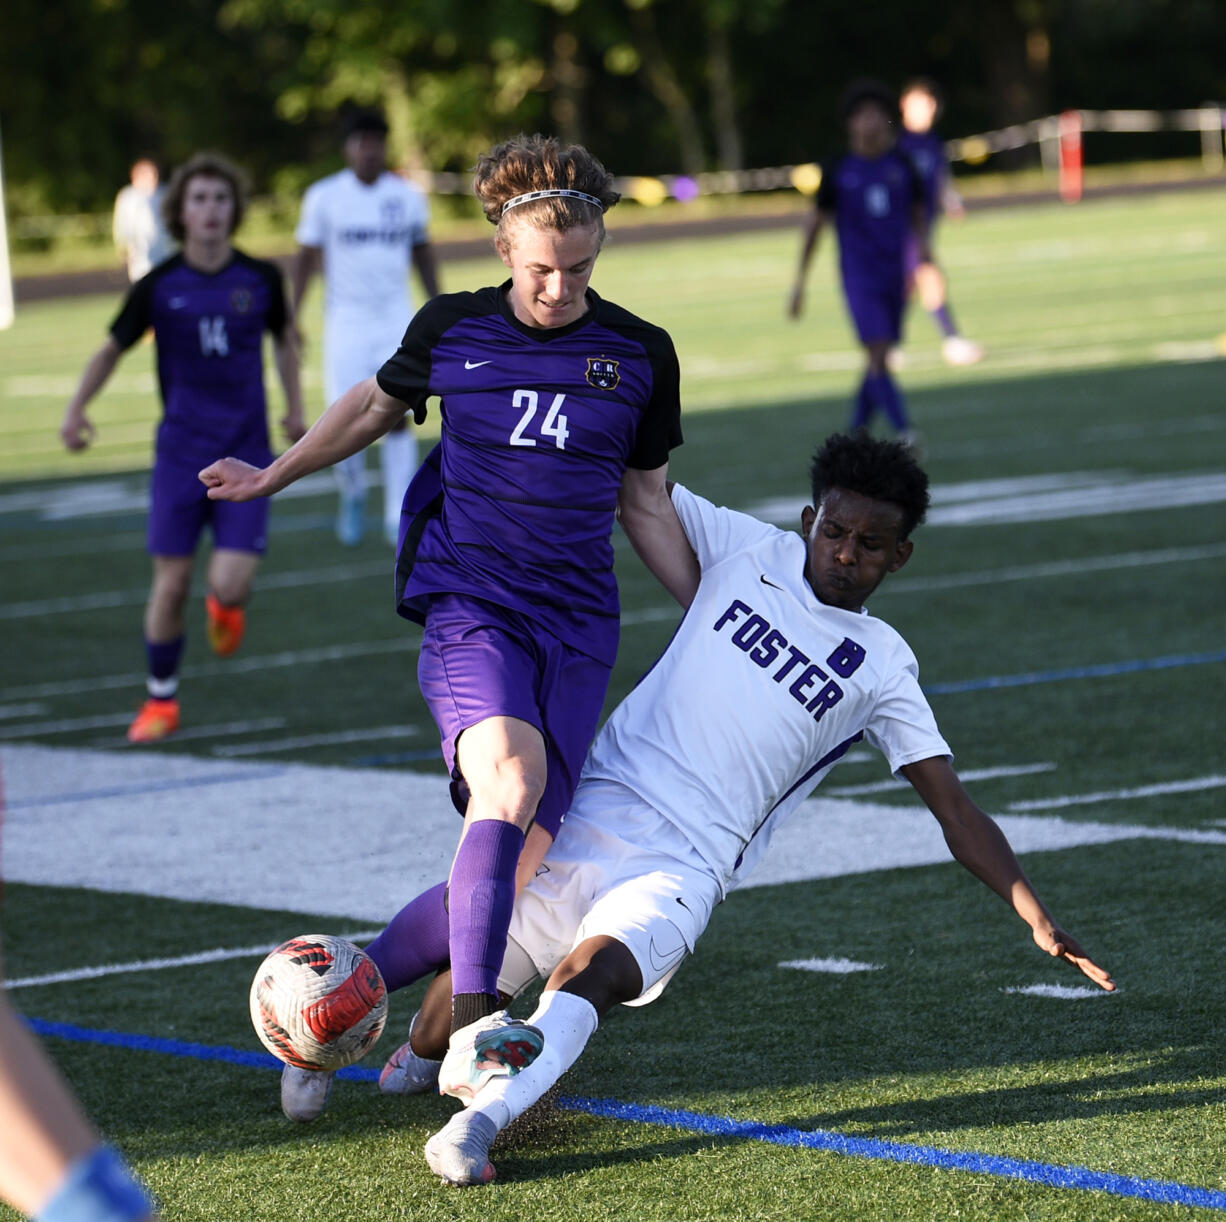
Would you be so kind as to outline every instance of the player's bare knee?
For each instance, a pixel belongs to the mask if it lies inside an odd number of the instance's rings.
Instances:
[[[516,756],[496,762],[476,783],[467,777],[474,803],[487,817],[495,817],[511,821],[526,829],[535,813],[545,789],[545,771],[529,760]]]

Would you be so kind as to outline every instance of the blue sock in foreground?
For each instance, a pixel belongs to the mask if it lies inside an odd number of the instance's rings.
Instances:
[[[507,933],[514,905],[516,868],[525,842],[525,833],[513,824],[491,819],[475,821],[468,827],[453,864],[449,888],[449,945],[453,979],[453,1031],[499,1009],[497,981],[505,952]]]

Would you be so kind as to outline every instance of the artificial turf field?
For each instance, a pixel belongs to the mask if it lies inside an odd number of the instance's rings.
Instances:
[[[601,1218],[1179,1218],[1226,1211],[1226,995],[1216,954],[1226,940],[1223,665],[1226,660],[1226,380],[1216,338],[1226,329],[1226,243],[1216,194],[1189,193],[978,214],[939,236],[957,313],[990,354],[976,369],[946,370],[927,319],[913,317],[902,381],[926,445],[936,496],[912,562],[872,602],[913,644],[938,719],[977,800],[1028,845],[1022,860],[1050,907],[1117,977],[1117,996],[1051,995],[1081,982],[1039,954],[1014,916],[956,865],[904,850],[902,828],[936,826],[867,750],[843,763],[809,810],[779,882],[734,893],[660,1003],[612,1015],[562,1087],[566,1101],[495,1146],[496,1184],[464,1194],[438,1186],[419,1154],[452,1105],[437,1098],[384,1099],[360,1080],[341,1083],[323,1120],[306,1130],[284,1122],[246,1016],[246,991],[259,954],[81,978],[79,969],[267,945],[312,927],[359,932],[387,913],[364,890],[360,853],[332,883],[354,900],[311,904],[319,864],[299,805],[268,788],[277,775],[324,794],[333,780],[359,813],[341,831],[362,845],[361,806],[402,781],[410,837],[454,835],[436,795],[443,775],[413,674],[418,631],[391,614],[390,552],[376,536],[352,552],[334,542],[327,477],[274,506],[272,540],[240,656],[214,661],[194,620],[183,674],[184,733],[153,753],[128,753],[122,733],[141,695],[142,489],[155,410],[149,347],[132,351],[94,408],[100,442],[88,456],[58,455],[54,434],[65,401],[117,304],[98,297],[27,307],[0,340],[0,758],[8,790],[3,926],[9,979],[68,976],[13,991],[100,1123],[138,1164],[176,1219]],[[711,499],[793,523],[805,501],[805,462],[816,441],[845,422],[858,361],[833,283],[834,249],[821,250],[801,324],[782,318],[799,239],[789,231],[619,248],[615,214],[594,283],[602,294],[670,328],[682,360],[686,439],[672,472]],[[622,539],[617,543],[625,628],[611,699],[622,696],[667,640],[675,618]],[[265,834],[262,868],[279,883],[219,900],[253,853],[243,831]],[[444,268],[446,288],[476,287],[499,272],[493,259]],[[394,997],[390,1030],[367,1069],[401,1040],[417,993]],[[876,970],[799,970],[783,963],[841,958]],[[162,876],[161,828],[169,846],[199,866]],[[62,885],[113,857],[111,872],[85,889]],[[31,866],[33,843],[56,844],[60,862]],[[306,359],[318,410],[318,348]]]

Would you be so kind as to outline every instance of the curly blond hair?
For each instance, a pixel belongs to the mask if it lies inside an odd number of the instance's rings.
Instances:
[[[597,158],[580,145],[563,145],[554,137],[521,134],[489,150],[478,159],[472,184],[487,219],[497,227],[495,241],[500,249],[510,245],[508,231],[510,217],[536,228],[563,231],[594,224],[602,244],[605,236],[603,212],[617,203],[621,195],[612,188],[613,176]],[[599,199],[599,205],[571,197],[549,197],[524,203],[504,215],[505,205],[520,194],[565,187]]]

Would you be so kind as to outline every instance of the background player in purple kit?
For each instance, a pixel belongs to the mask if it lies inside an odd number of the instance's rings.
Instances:
[[[421,690],[440,728],[457,806],[466,820],[448,884],[424,895],[413,913],[420,940],[402,952],[433,964],[445,953],[454,968],[452,1034],[439,1089],[465,1098],[490,1062],[514,1072],[540,1052],[540,1032],[500,1011],[497,984],[517,882],[531,879],[560,826],[600,715],[618,642],[619,608],[610,535],[615,512],[636,549],[670,590],[683,588],[697,572],[677,573],[664,558],[690,557],[665,486],[669,451],[680,442],[678,362],[668,334],[597,295],[588,285],[604,236],[603,212],[618,201],[611,175],[586,150],[539,136],[519,136],[479,159],[474,185],[511,278],[495,288],[435,297],[414,316],[397,351],[375,377],[358,384],[333,404],[303,439],[264,471],[229,457],[200,472],[211,497],[238,500],[272,494],[299,477],[358,451],[386,432],[410,410],[424,420],[428,396],[442,396],[442,439],[411,484],[402,513],[396,580],[399,613],[426,625],[418,670]],[[296,1086],[283,1073],[283,1100]]]
[[[897,146],[911,161],[922,183],[930,249],[937,220],[943,213],[960,219],[966,213],[961,198],[952,184],[944,142],[933,128],[941,108],[941,96],[936,83],[922,76],[906,83],[900,96],[902,127]],[[942,355],[949,365],[968,365],[983,360],[983,347],[959,332],[948,303],[947,282],[943,272],[933,260],[921,260],[918,245],[913,238],[906,245],[905,268],[908,284],[918,295],[922,306],[930,314],[942,335]]]
[[[197,479],[198,468],[224,450],[262,464],[271,461],[261,345],[266,330],[273,334],[275,359],[288,406],[281,424],[292,441],[305,433],[296,348],[279,270],[273,264],[248,257],[230,243],[245,205],[245,185],[238,169],[218,154],[196,154],[173,174],[164,205],[168,228],[184,248],[133,286],[104,343],[89,362],[61,425],[61,438],[69,450],[86,449],[97,432],[85,409],[110,376],[123,353],[153,327],[164,414],[157,431],[147,544],[153,560],[153,582],[143,621],[149,670],[148,697],[127,733],[132,742],[155,741],[179,728],[178,671],[185,642],[184,619],[198,542],[206,524],[212,528],[214,546],[207,571],[206,628],[213,650],[224,657],[238,649],[245,627],[244,609],[266,541],[268,505],[232,506],[211,501]]]
[[[846,89],[839,108],[848,133],[849,152],[823,168],[815,209],[806,224],[798,270],[789,305],[790,316],[798,319],[803,309],[806,274],[823,227],[833,223],[838,236],[841,277],[848,310],[868,360],[849,425],[851,432],[867,427],[875,411],[882,410],[903,441],[917,443],[901,393],[886,364],[891,349],[900,342],[905,301],[904,253],[908,240],[914,240],[921,261],[929,260],[922,186],[909,160],[894,147],[899,107],[888,87],[874,80],[857,80]]]

